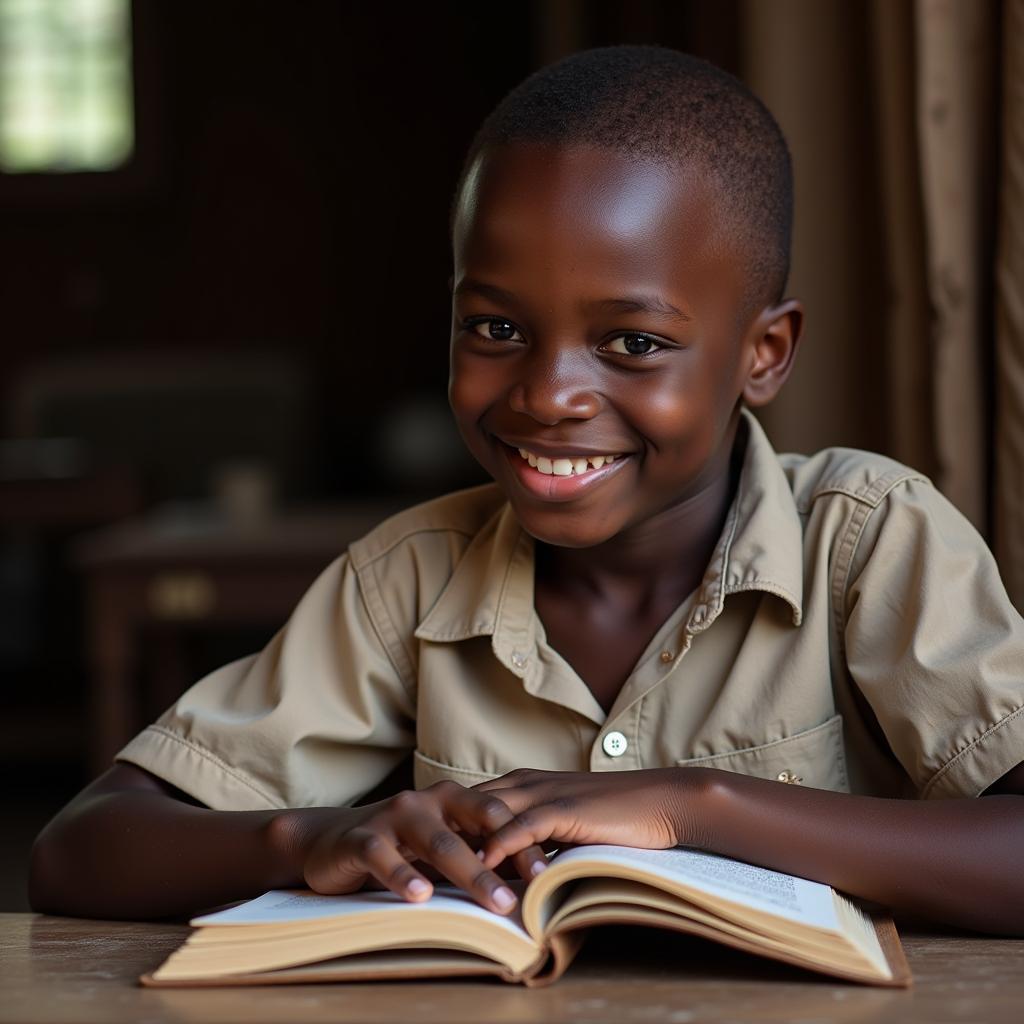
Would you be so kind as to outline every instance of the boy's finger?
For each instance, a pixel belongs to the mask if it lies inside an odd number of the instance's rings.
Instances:
[[[484,789],[485,784],[470,790],[463,790],[455,797],[455,803],[460,804],[469,812],[480,815],[484,837],[493,834],[513,820],[516,814],[527,809],[535,798],[525,792],[514,787],[503,787],[497,784],[502,780],[492,780],[493,789]],[[539,845],[531,845],[515,854],[512,859],[516,870],[522,879],[528,882],[547,867],[547,859]],[[482,860],[483,854],[478,850],[478,857]],[[500,860],[488,866],[496,867]]]
[[[485,838],[514,820],[514,812],[504,800],[505,790],[501,791],[500,798],[478,790],[462,789],[452,796],[445,809],[448,816],[465,832],[472,834],[482,833]],[[521,878],[528,882],[547,867],[547,859],[538,845],[519,852],[514,859],[514,864]],[[526,806],[525,798],[519,798],[514,803]]]
[[[515,813],[502,798],[496,794],[469,789],[461,788],[456,790],[444,801],[443,810],[444,816],[456,826],[464,834],[476,837],[491,835],[514,818]]]
[[[516,896],[509,887],[496,873],[484,866],[462,837],[452,830],[440,818],[424,815],[403,823],[401,842],[412,849],[420,859],[432,865],[454,884],[468,893],[483,906],[499,914],[509,914],[516,904]]]
[[[513,812],[498,794],[460,787],[453,787],[450,792],[446,792],[443,801],[443,813],[457,823],[460,829],[470,834],[490,834],[513,818]]]
[[[494,868],[506,858],[515,856],[532,849],[540,850],[540,845],[556,835],[559,821],[557,813],[549,807],[542,806],[528,809],[498,830],[484,842],[481,848],[483,864],[487,867]]]
[[[403,857],[394,843],[388,837],[372,829],[357,828],[347,834],[346,841],[353,851],[358,866],[366,873],[370,874],[389,890],[405,899],[416,902],[429,898],[433,890],[431,883]]]
[[[513,793],[520,793],[525,795],[531,788],[536,792],[535,786],[525,786],[522,781],[508,776],[504,776],[478,784],[472,788],[471,792],[478,793],[490,793],[504,800],[509,795]]]
[[[531,845],[531,846],[517,854],[512,859],[515,867],[521,878],[528,882],[547,868],[548,864],[548,859],[539,845]]]
[[[477,784],[471,788],[476,792],[487,792],[505,788],[514,788],[515,783],[508,781],[507,776],[488,780]]]
[[[509,812],[509,816],[513,816],[535,803],[539,802],[542,797],[536,790],[532,791],[515,786],[500,786],[500,780],[493,780],[493,782],[485,784],[466,792],[476,795],[481,798],[487,798],[499,800]],[[506,822],[503,820],[498,823],[498,827]],[[487,785],[490,788],[484,789],[483,785]],[[493,827],[487,831],[494,831]]]

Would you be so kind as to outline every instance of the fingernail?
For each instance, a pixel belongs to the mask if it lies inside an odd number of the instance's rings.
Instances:
[[[536,860],[531,863],[530,868],[531,876],[535,877],[544,871],[548,866],[546,861],[540,860]]]
[[[516,904],[516,899],[513,893],[508,887],[503,886],[496,889],[492,894],[492,898],[494,902],[500,910],[505,911],[509,910]]]
[[[485,850],[483,848],[476,850],[476,855],[479,860],[483,861],[485,857]]]
[[[411,895],[416,897],[423,896],[429,893],[430,887],[428,883],[423,880],[418,878],[413,878],[407,885],[407,892]]]

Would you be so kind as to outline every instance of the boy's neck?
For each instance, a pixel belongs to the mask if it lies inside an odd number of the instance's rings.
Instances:
[[[636,609],[659,606],[667,601],[676,606],[699,585],[722,531],[737,486],[745,443],[745,431],[733,432],[732,442],[723,446],[724,455],[699,491],[636,527],[624,531],[600,545],[579,550],[536,543],[536,579],[542,586],[584,599],[625,601]]]

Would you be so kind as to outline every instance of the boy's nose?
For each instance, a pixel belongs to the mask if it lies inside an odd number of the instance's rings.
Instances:
[[[592,379],[585,373],[578,357],[573,354],[546,359],[538,357],[525,361],[522,365],[522,373],[510,391],[508,397],[509,406],[514,411],[528,416],[542,424],[553,425],[565,419],[590,419],[600,410],[601,401]]]

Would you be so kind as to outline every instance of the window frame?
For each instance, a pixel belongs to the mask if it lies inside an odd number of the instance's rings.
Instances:
[[[151,193],[158,184],[160,123],[161,117],[159,63],[156,42],[156,17],[152,4],[130,0],[132,98],[134,117],[134,141],[132,153],[121,165],[105,170],[0,172],[0,208],[15,206],[80,206],[106,200],[116,201]]]

